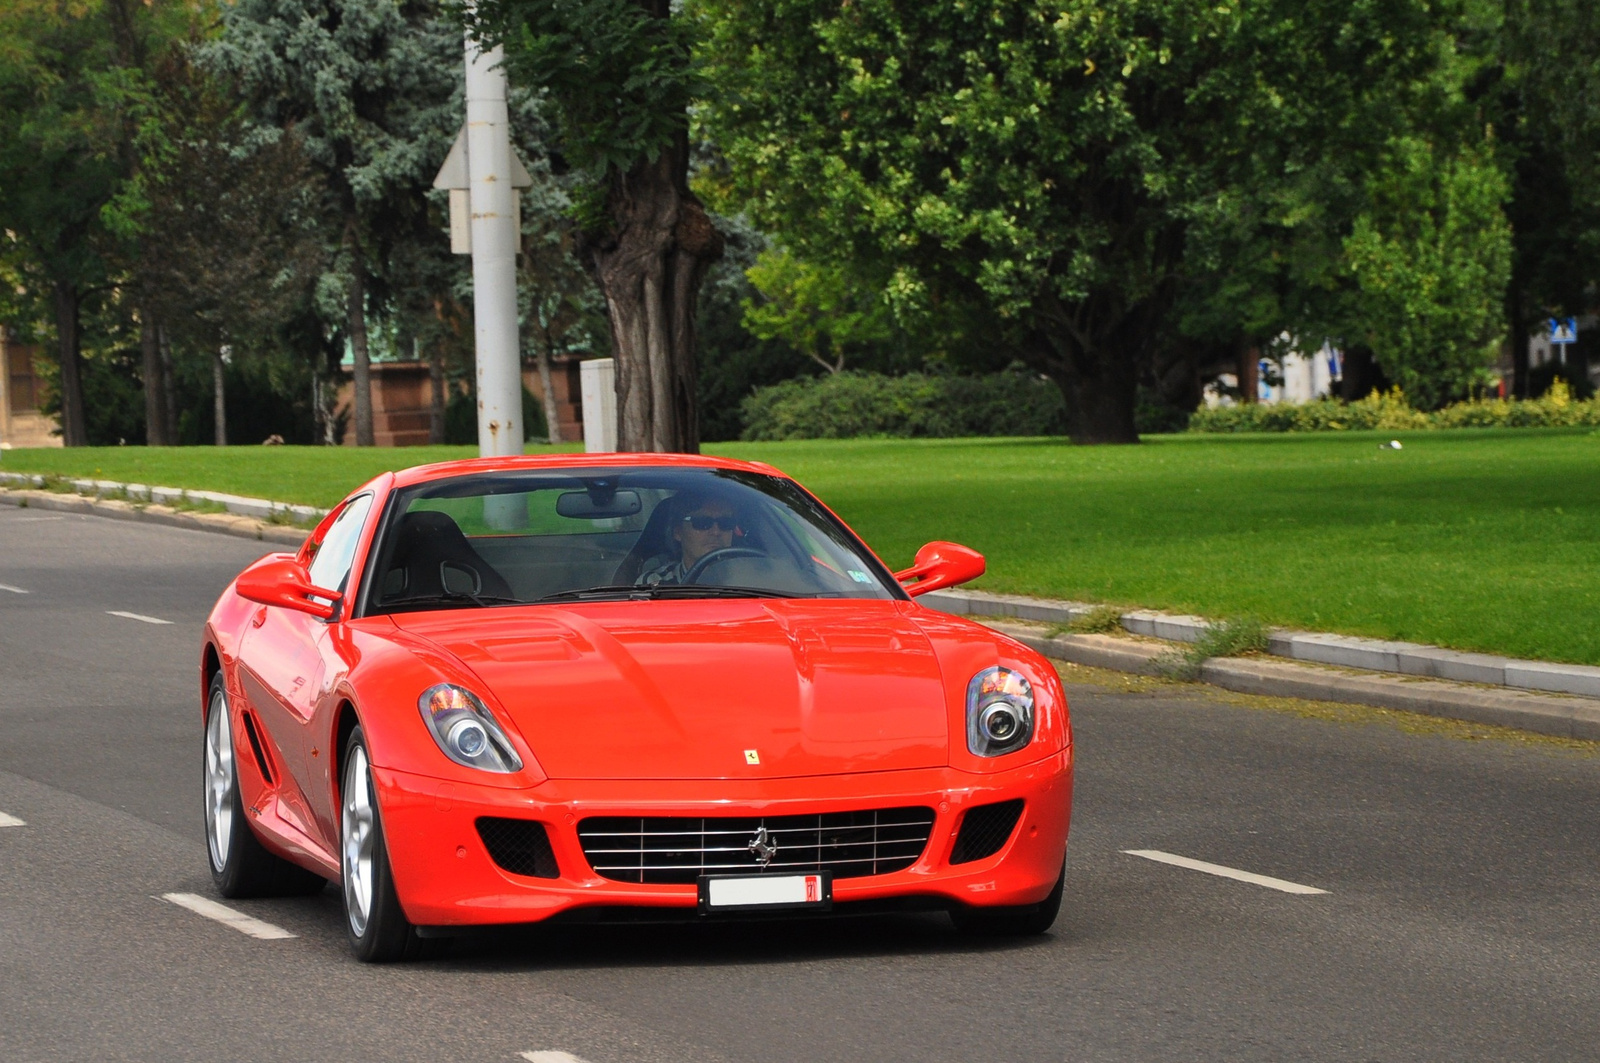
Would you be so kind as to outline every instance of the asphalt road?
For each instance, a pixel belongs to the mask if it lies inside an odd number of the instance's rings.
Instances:
[[[297,936],[261,941],[157,898],[170,892],[212,896],[201,830],[197,634],[216,593],[263,545],[221,535],[0,507],[0,824],[0,876],[0,1060],[519,1060],[653,1061],[1436,1060],[1592,1060],[1600,1057],[1600,755],[1545,744],[1456,738],[1240,706],[1191,687],[1132,693],[1070,686],[1078,737],[1078,791],[1063,915],[1050,936],[1019,943],[978,942],[958,936],[941,915],[827,923],[538,931],[455,945],[448,956],[403,966],[362,966],[347,956],[336,895],[231,904]],[[1299,895],[1129,855],[1124,850],[1158,850],[1328,891]]]

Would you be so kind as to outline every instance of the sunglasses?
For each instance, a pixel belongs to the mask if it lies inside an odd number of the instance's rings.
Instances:
[[[683,517],[684,522],[689,524],[694,530],[703,532],[710,530],[714,525],[721,531],[734,531],[739,523],[735,516],[713,516],[696,514]]]

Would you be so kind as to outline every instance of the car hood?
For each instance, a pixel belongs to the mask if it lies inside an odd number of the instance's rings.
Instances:
[[[933,767],[948,764],[948,711],[935,648],[897,601],[787,599],[596,603],[574,606],[393,614],[398,628],[446,650],[477,674],[529,745],[546,775],[556,779],[701,779],[762,778]]]

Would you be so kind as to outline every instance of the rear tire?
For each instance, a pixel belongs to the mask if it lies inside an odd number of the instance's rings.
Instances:
[[[951,910],[950,916],[958,930],[968,934],[988,936],[1030,936],[1042,934],[1049,930],[1057,918],[1064,893],[1065,867],[1063,862],[1062,872],[1050,894],[1041,901],[1030,905],[987,907],[963,907]]]
[[[397,897],[362,728],[357,725],[347,740],[341,791],[340,837],[342,884],[346,929],[354,955],[363,962],[389,962],[420,957],[422,941],[406,918]]]
[[[219,670],[209,687],[203,756],[204,808],[209,864],[215,887],[224,898],[241,898],[318,892],[327,885],[324,879],[268,851],[257,838],[245,813],[238,780],[237,749],[233,739],[232,719],[223,676]]]

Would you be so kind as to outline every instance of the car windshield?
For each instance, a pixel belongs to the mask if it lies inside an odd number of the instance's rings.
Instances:
[[[790,480],[735,469],[636,468],[496,472],[433,480],[396,491],[391,499],[372,555],[376,560],[364,592],[367,613],[539,603],[686,598],[903,598],[891,574],[830,514]]]

